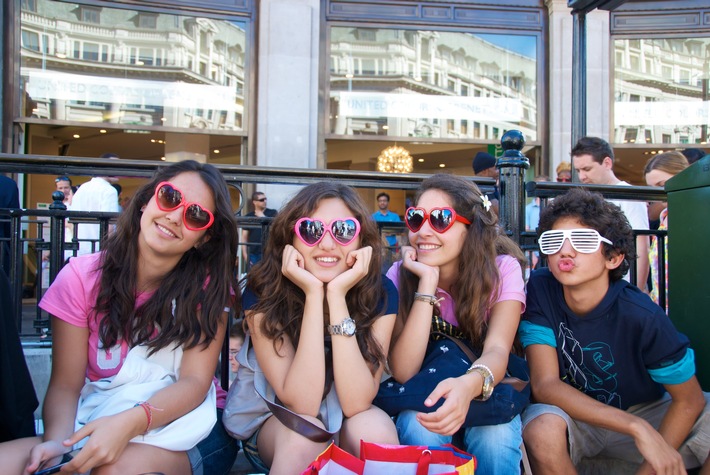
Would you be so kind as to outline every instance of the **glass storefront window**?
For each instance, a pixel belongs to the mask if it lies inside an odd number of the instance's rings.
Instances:
[[[518,35],[333,26],[330,30],[330,89],[329,132],[332,136],[355,136],[359,135],[493,141],[510,128],[521,130],[529,141],[538,141],[538,112],[537,101],[538,79],[538,37]]]
[[[21,13],[21,76],[25,102],[22,108],[23,117],[51,121],[128,125],[138,127],[159,127],[231,132],[242,135],[246,133],[245,100],[247,35],[245,22],[83,5],[49,0],[23,1]]]
[[[708,126],[710,122],[710,95],[708,89],[708,82],[710,78],[710,38],[658,38],[654,39],[614,39],[614,142],[620,144],[706,144],[708,140]]]

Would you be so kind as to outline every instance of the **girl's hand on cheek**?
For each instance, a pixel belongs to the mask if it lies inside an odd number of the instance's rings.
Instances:
[[[421,279],[427,277],[434,282],[438,282],[439,268],[430,266],[422,263],[417,260],[417,252],[415,248],[410,246],[403,246],[401,251],[403,267],[411,272]]]
[[[305,261],[303,255],[299,252],[291,245],[286,245],[283,252],[282,259],[282,274],[290,280],[305,292],[323,287],[323,283],[312,274],[305,269]]]
[[[368,274],[373,251],[371,246],[365,246],[365,247],[349,252],[346,258],[346,263],[350,268],[335,278],[328,284],[327,288],[329,292],[339,292],[343,295]]]

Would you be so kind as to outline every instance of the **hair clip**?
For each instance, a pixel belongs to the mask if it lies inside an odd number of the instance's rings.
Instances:
[[[490,212],[490,207],[491,209],[492,204],[487,195],[482,195],[480,196],[482,203],[482,205],[485,210],[485,211]]]

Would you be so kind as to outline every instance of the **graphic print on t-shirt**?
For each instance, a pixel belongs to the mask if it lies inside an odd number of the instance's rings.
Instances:
[[[121,345],[117,344],[108,349],[104,349],[103,342],[99,341],[96,354],[97,366],[103,370],[109,370],[117,368],[121,362]]]
[[[561,343],[561,352],[563,356],[563,380],[602,403],[616,407],[621,407],[621,397],[616,391],[618,387],[617,375],[614,368],[614,358],[610,346],[603,342],[591,342],[584,348],[574,336],[572,332],[562,321],[559,326],[558,339]]]

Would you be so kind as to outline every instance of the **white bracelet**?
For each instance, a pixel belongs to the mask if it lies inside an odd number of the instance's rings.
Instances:
[[[440,302],[444,300],[444,297],[437,298],[436,295],[426,294],[415,292],[414,296],[414,300],[417,301],[417,300],[426,302],[430,304],[431,306],[435,306],[440,307]]]

